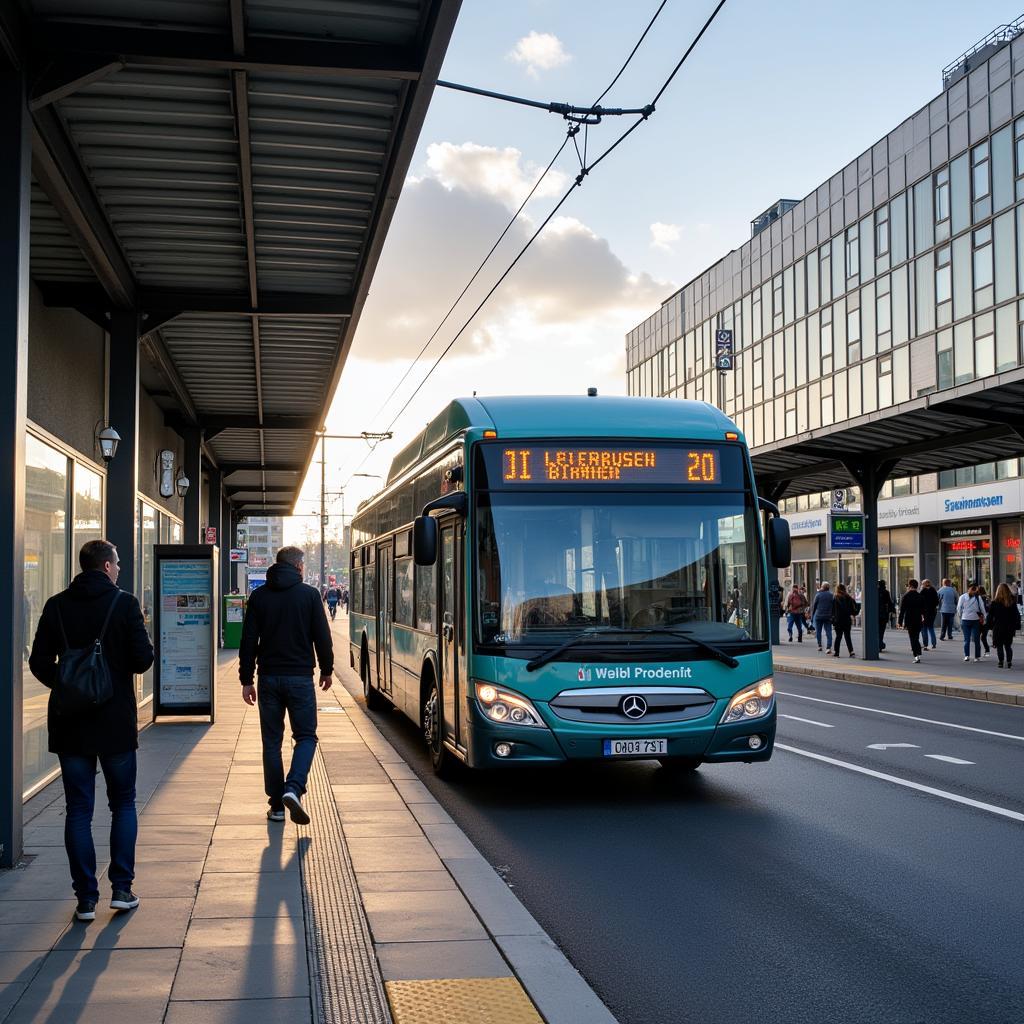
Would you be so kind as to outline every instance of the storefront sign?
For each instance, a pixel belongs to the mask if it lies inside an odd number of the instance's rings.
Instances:
[[[230,563],[247,563],[248,559],[248,549],[244,548],[232,548],[230,551]]]
[[[941,529],[941,535],[943,538],[976,537],[987,536],[990,532],[987,524],[983,526],[955,527],[945,527]]]

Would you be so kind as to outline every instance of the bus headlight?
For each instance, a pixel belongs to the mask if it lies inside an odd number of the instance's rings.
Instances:
[[[546,726],[533,704],[523,696],[488,683],[476,683],[476,696],[485,715],[493,721],[504,724],[545,728]]]
[[[762,680],[753,686],[738,693],[731,700],[721,719],[719,724],[734,724],[741,721],[757,719],[766,715],[772,710],[774,703],[774,680],[770,677]]]

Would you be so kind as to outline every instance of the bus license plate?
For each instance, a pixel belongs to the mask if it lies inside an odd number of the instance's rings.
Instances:
[[[603,753],[606,757],[629,756],[655,756],[667,754],[667,738],[655,738],[653,739],[604,739],[603,744]]]

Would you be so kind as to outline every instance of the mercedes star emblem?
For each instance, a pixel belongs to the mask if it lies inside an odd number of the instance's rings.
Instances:
[[[631,719],[640,719],[647,713],[648,707],[647,703],[643,697],[634,694],[630,694],[623,698],[621,705],[622,714]]]

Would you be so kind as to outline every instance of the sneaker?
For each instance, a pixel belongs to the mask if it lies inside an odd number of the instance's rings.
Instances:
[[[113,890],[110,909],[126,911],[137,907],[140,901],[138,896],[130,889],[126,890]]]
[[[981,660],[981,658],[977,657],[975,657],[974,660],[975,663],[979,663]]]
[[[997,665],[997,668],[998,666],[1001,670],[1003,667],[1003,662],[1001,661],[999,661]]]
[[[989,658],[990,656],[990,651],[986,651],[983,656],[985,658]]]
[[[91,921],[95,919],[96,900],[92,899],[79,899],[75,911],[75,918],[80,921]]]
[[[297,824],[304,825],[309,824],[310,820],[309,815],[303,807],[300,796],[295,792],[288,790],[284,794],[282,799],[289,812],[292,821]]]
[[[824,649],[819,645],[817,649],[818,649],[819,653],[820,652]]]
[[[963,660],[966,663],[970,661],[970,658],[967,656],[965,656]]]
[[[914,662],[916,663],[920,663],[921,661],[921,657],[919,656],[915,656],[914,658]]]
[[[802,636],[798,636],[797,638],[797,642],[800,643],[802,643]]]
[[[936,649],[936,645],[934,644],[932,645],[931,646],[931,650],[935,650]]]
[[[283,822],[285,819],[285,813],[283,809],[269,809],[267,812],[267,819],[273,822]]]

